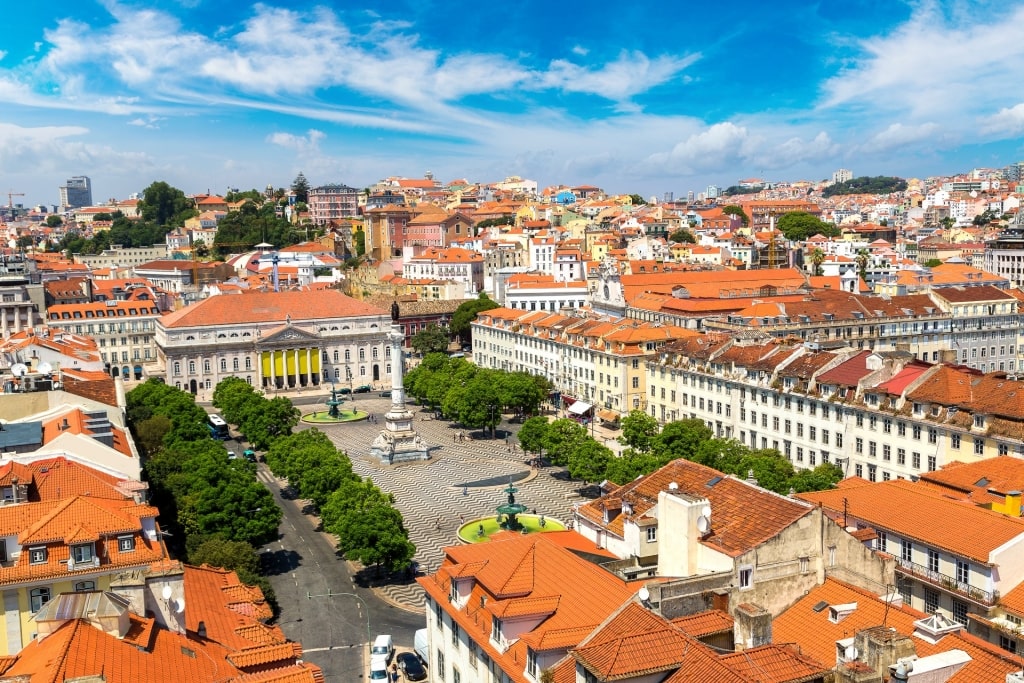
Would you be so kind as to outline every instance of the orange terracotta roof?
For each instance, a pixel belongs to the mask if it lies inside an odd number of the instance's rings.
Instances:
[[[812,507],[757,487],[694,462],[680,459],[668,464],[651,474],[636,479],[616,489],[612,497],[629,503],[633,512],[616,515],[610,522],[604,522],[604,511],[609,502],[606,495],[578,506],[578,513],[592,524],[606,529],[609,533],[622,537],[624,519],[637,519],[647,514],[656,504],[660,493],[669,490],[670,484],[676,484],[678,492],[708,499],[712,512],[712,531],[700,542],[711,548],[732,557],[740,555],[775,537],[783,530],[812,511]],[[749,511],[752,507],[758,510],[758,516],[750,516]]]
[[[908,635],[914,633],[914,622],[927,616],[906,606],[887,605],[877,595],[831,578],[827,578],[823,584],[813,588],[772,622],[773,638],[776,642],[795,643],[805,655],[825,664],[834,664],[836,657],[836,641],[851,637],[857,632],[884,625],[900,634]],[[1020,664],[1016,655],[1004,651],[961,631],[943,637],[935,645],[916,637],[911,638],[917,655],[923,657],[955,649],[963,650],[971,657],[970,661],[948,679],[948,683],[990,683],[1004,680],[1007,673],[1020,670]],[[856,603],[856,608],[838,622],[831,621],[828,609],[815,611],[813,607],[822,602],[831,605]]]
[[[293,322],[359,316],[385,316],[387,311],[349,297],[336,290],[326,290],[312,298],[307,291],[267,292],[253,292],[240,295],[220,295],[210,297],[159,319],[159,324],[167,328],[180,328],[211,325],[224,325],[284,321],[289,315]]]
[[[843,513],[844,507],[848,515],[879,530],[886,530],[985,564],[992,564],[991,553],[1005,543],[1024,534],[1024,520],[1007,517],[998,513],[944,497],[931,488],[918,486],[908,480],[892,480],[858,487],[797,494],[796,497],[814,504],[821,504],[835,515]]]

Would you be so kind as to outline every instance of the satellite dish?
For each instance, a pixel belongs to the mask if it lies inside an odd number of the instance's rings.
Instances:
[[[183,613],[185,608],[185,601],[183,597],[182,597],[175,600],[174,611],[179,614]]]
[[[709,520],[710,520],[712,511],[709,505],[706,505],[702,508],[701,515]]]
[[[703,515],[700,515],[697,520],[697,528],[700,534],[704,535],[709,532],[711,527],[709,519]]]
[[[640,588],[638,592],[638,596],[642,602],[647,602],[650,597],[650,593],[646,586]]]
[[[28,372],[28,368],[25,364],[21,363],[16,363],[11,366],[11,371],[14,376],[19,377],[23,376]]]
[[[169,585],[165,585],[162,590],[162,598],[166,601],[170,599],[172,595],[172,589]]]
[[[844,656],[847,661],[852,661],[856,659],[858,655],[858,651],[856,647],[852,645],[850,645],[845,648],[844,652]]]
[[[38,364],[37,368],[37,372],[44,374],[49,374],[53,371],[52,365],[45,361]]]

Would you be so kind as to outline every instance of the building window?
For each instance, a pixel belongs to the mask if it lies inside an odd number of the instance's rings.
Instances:
[[[924,593],[924,611],[928,614],[933,614],[938,611],[939,603],[939,592],[930,588],[925,588]]]
[[[181,373],[181,366],[179,361],[175,361],[173,364],[173,374],[176,375],[180,375]]]
[[[1001,634],[1000,637],[1000,647],[1005,650],[1012,653],[1017,653],[1017,641],[1006,636]]]
[[[912,467],[919,470],[921,467],[921,454],[917,452],[912,452]]]
[[[887,535],[885,531],[878,531],[877,545],[877,549],[883,552],[887,552]]]
[[[928,570],[932,572],[939,572],[939,554],[937,550],[932,549],[928,549]]]
[[[196,370],[196,368],[195,361],[189,361],[188,367],[189,369],[189,374],[195,374]]]
[[[497,618],[492,618],[491,639],[497,643],[500,643],[501,637],[501,620]]]
[[[30,611],[34,613],[38,612],[51,598],[50,587],[39,587],[31,590],[29,594],[30,600]]]
[[[118,536],[118,550],[121,552],[127,552],[134,551],[135,547],[135,538],[131,535]]]
[[[72,546],[72,556],[75,564],[80,564],[92,562],[94,555],[94,548],[92,543]]]
[[[657,539],[657,527],[653,526],[649,526],[646,530],[646,537],[648,543],[654,543]]]
[[[537,672],[537,668],[536,653],[532,648],[528,647],[527,650],[527,658],[526,671],[529,676],[536,678]]]
[[[93,591],[97,588],[94,581],[82,581],[74,584],[74,592],[86,592]]]
[[[748,589],[752,587],[752,579],[753,571],[752,567],[741,567],[739,570],[739,589]]]
[[[953,433],[955,434],[951,434],[950,438],[951,448],[959,450],[961,445],[961,435],[957,433]]]
[[[954,599],[952,602],[952,619],[965,627],[968,625],[967,618],[967,603]]]
[[[47,562],[48,556],[47,548],[43,546],[38,546],[29,548],[29,556],[30,564],[42,564]]]
[[[974,438],[974,454],[979,455],[984,455],[984,439],[978,438]]]
[[[221,357],[219,364],[221,373],[222,372],[226,372],[227,368],[227,363],[226,359],[222,358]]]
[[[956,580],[961,583],[968,584],[969,582],[970,566],[968,562],[958,559],[956,561]]]
[[[904,539],[905,540],[901,540],[901,559],[906,562],[912,562],[912,542]]]
[[[935,471],[937,468],[937,457],[934,455],[928,455],[928,471]]]
[[[251,358],[246,356],[245,361],[245,369],[247,370],[251,370]]]
[[[442,682],[446,679],[444,677],[445,667],[445,662],[444,653],[442,649],[438,648],[436,655],[436,668],[438,680]]]

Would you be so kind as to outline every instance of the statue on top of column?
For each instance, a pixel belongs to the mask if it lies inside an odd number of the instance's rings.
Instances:
[[[398,301],[394,300],[391,307],[391,318],[394,323],[396,323],[399,321],[400,311]]]

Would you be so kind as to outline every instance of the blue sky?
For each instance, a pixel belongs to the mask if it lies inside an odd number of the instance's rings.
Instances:
[[[1024,2],[847,0],[709,3],[587,2],[446,3],[404,0],[309,3],[279,0],[255,4],[206,0],[53,1],[23,2],[7,5],[0,54],[0,190],[26,192],[25,203],[57,203],[57,186],[69,175],[90,175],[96,201],[140,191],[153,180],[164,180],[188,192],[288,185],[301,169],[313,185],[338,181],[362,188],[388,175],[493,181],[515,173],[548,184],[592,183],[613,191],[658,195],[732,184],[739,178],[822,179],[841,166],[866,175],[926,176],[1024,160]]]

